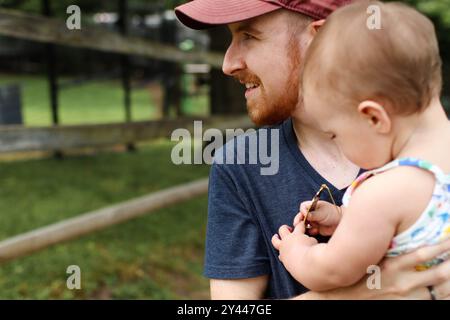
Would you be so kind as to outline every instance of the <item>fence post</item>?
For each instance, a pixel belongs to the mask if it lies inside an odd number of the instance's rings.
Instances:
[[[122,78],[122,83],[124,94],[125,120],[128,123],[132,121],[131,106],[131,95],[130,72],[130,61],[128,55],[120,55],[121,64]],[[127,0],[119,0],[118,6],[119,15],[118,24],[120,32],[122,35],[126,36],[128,32],[128,27],[127,12],[128,14]],[[135,151],[135,145],[131,142],[126,145],[128,151]]]
[[[47,59],[47,76],[49,84],[50,101],[52,118],[52,125],[59,125],[59,120],[58,87],[57,80],[56,61],[56,57],[55,48],[53,44],[49,43],[45,44]],[[42,6],[42,14],[48,17],[52,16],[51,8],[49,0],[42,0],[41,4]],[[62,159],[63,155],[61,151],[55,151],[54,154],[55,158]]]

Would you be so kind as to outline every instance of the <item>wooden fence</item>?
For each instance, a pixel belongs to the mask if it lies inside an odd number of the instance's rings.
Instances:
[[[68,30],[65,21],[12,10],[0,9],[0,35],[46,43],[50,46],[55,44],[80,48],[84,48],[126,55],[138,55],[150,58],[180,63],[205,63],[220,69],[224,54],[211,52],[185,52],[176,47],[125,35],[95,27],[82,26],[82,30]],[[39,127],[7,126],[0,127],[0,153],[28,151],[58,151],[86,147],[96,147],[120,144],[127,144],[168,136],[177,128],[193,129],[194,118],[178,118],[139,122],[129,122],[113,124]],[[172,204],[187,200],[207,192],[208,178],[196,181],[164,190],[139,198],[91,212],[0,241],[0,262],[5,262],[38,251],[55,244],[70,240],[143,215]],[[247,116],[201,118],[204,129],[213,127],[221,130],[239,128],[246,129],[253,126]],[[49,75],[54,123],[57,124],[57,86],[54,71],[50,68]]]
[[[159,138],[170,137],[172,131],[178,128],[185,128],[192,131],[194,118],[179,118],[177,119],[167,119],[151,121],[111,124],[66,126],[40,127],[6,126],[0,127],[0,153],[30,151],[51,151],[89,147],[99,147],[113,145],[125,144]],[[222,130],[229,128],[250,128],[252,124],[247,116],[216,116],[218,117],[200,118],[196,118],[195,120],[202,120],[202,124],[205,129],[212,127]]]
[[[66,25],[65,21],[33,14],[25,13],[16,10],[0,9],[0,35],[10,36],[12,37],[35,41],[96,50],[129,55],[137,55],[162,60],[174,62],[195,63],[206,63],[216,68],[221,68],[223,59],[223,53],[205,52],[189,52],[183,51],[174,46],[167,45],[145,39],[129,36],[125,36],[112,31],[105,30],[101,28],[92,26],[87,27],[83,25],[81,30],[69,30]]]

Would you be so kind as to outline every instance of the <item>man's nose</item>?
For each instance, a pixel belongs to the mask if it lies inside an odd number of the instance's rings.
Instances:
[[[223,62],[222,69],[225,75],[232,76],[237,72],[244,69],[245,65],[244,61],[242,57],[242,53],[240,52],[238,47],[237,47],[232,43],[228,48],[225,54],[224,60]]]

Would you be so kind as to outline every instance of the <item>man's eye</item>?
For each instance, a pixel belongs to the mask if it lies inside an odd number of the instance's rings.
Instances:
[[[255,39],[255,37],[248,33],[244,33],[244,39],[246,40]]]

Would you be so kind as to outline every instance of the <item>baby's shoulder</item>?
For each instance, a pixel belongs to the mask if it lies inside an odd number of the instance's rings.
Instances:
[[[398,166],[374,175],[362,183],[358,189],[383,194],[406,194],[410,192],[418,191],[422,193],[428,190],[432,191],[435,183],[435,178],[433,173],[424,169],[412,166]]]
[[[416,167],[404,166],[396,167],[373,176],[365,181],[357,188],[352,196],[352,201],[369,204],[375,206],[382,211],[388,211],[399,217],[424,210],[428,204],[432,196],[435,183],[434,175],[430,172]]]

